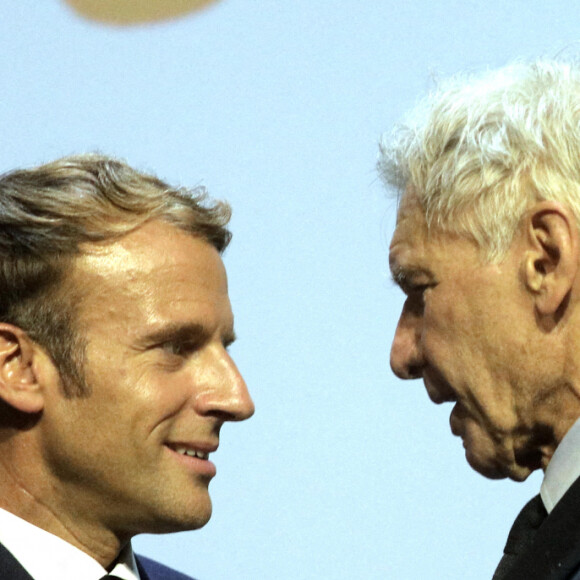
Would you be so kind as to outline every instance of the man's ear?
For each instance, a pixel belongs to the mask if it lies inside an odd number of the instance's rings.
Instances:
[[[44,390],[38,380],[35,366],[38,362],[38,358],[43,358],[38,347],[23,330],[10,324],[0,323],[0,398],[10,406],[24,413],[38,413],[44,408]]]
[[[559,318],[566,304],[579,271],[580,243],[576,220],[572,212],[558,202],[550,201],[536,203],[526,215],[527,250],[525,255],[524,272],[526,286],[533,294],[538,314],[544,317],[555,316]]]

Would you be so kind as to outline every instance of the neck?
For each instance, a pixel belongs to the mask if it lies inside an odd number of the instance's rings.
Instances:
[[[540,467],[545,471],[557,448],[569,430],[580,417],[580,397],[578,391],[570,385],[563,385],[557,395],[544,400],[536,417],[534,432],[532,437],[531,444],[541,455]]]
[[[23,465],[15,459],[23,456],[23,448],[18,452],[14,451],[13,438],[7,438],[0,428],[0,507],[38,527],[55,535],[88,554],[106,568],[115,561],[123,546],[129,541],[130,537],[120,538],[111,531],[106,529],[96,521],[85,521],[80,517],[84,511],[71,509],[71,498],[60,498],[55,494],[50,493],[53,487],[49,478],[37,473],[33,476],[29,473],[32,462]]]

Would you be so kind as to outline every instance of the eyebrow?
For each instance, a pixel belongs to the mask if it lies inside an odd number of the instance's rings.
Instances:
[[[197,323],[169,323],[163,327],[148,334],[140,341],[145,346],[149,346],[173,341],[178,343],[195,342],[197,341],[202,342],[209,339],[211,334],[204,325]],[[237,339],[233,329],[227,329],[222,335],[221,339],[224,346],[228,347]]]

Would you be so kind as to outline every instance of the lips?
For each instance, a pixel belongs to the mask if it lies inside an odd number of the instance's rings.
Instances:
[[[456,402],[456,397],[452,394],[447,394],[438,392],[432,393],[434,394],[429,393],[431,400],[436,404],[441,404],[449,402]]]
[[[178,447],[174,449],[178,454],[185,455],[192,457],[196,457],[200,459],[207,460],[209,457],[209,453],[197,450],[184,447]]]
[[[441,384],[437,384],[433,383],[426,378],[424,378],[425,387],[430,398],[432,402],[436,404],[440,404],[448,402],[456,402],[457,398],[455,394],[449,386]]]
[[[211,452],[213,452],[217,449],[217,445],[213,444],[195,443],[173,443],[171,442],[166,444],[171,450],[180,455],[191,457],[207,461]]]
[[[458,402],[454,407],[450,415],[449,420],[452,434],[456,436],[463,437],[465,433],[465,420],[467,416],[466,412],[463,406]]]
[[[215,464],[209,459],[210,453],[216,451],[218,447],[217,442],[183,441],[166,442],[165,446],[169,451],[180,467],[195,478],[202,477],[204,481],[208,481],[215,476],[217,472]]]

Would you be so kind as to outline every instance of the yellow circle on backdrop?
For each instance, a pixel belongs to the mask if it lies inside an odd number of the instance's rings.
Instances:
[[[65,0],[66,3],[82,17],[100,22],[121,25],[137,24],[177,18],[191,12],[205,7],[217,0]]]

